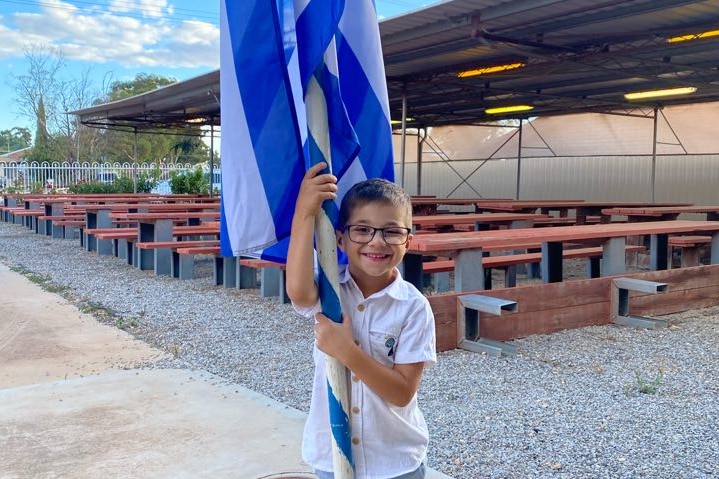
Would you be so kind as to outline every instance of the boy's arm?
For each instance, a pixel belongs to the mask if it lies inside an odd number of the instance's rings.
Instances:
[[[319,214],[323,200],[335,200],[337,191],[336,178],[330,174],[318,174],[327,166],[324,162],[311,167],[304,176],[298,197],[293,218],[286,268],[286,289],[289,297],[296,306],[310,307],[316,304],[318,297],[318,290],[314,278],[314,250],[313,245],[315,218]]]
[[[396,364],[391,368],[382,365],[364,351],[354,342],[352,336],[351,319],[344,315],[342,323],[335,323],[319,312],[316,317],[315,332],[319,349],[327,354],[336,358],[350,370],[374,392],[387,402],[399,407],[406,406],[413,398],[419,387],[425,363]]]

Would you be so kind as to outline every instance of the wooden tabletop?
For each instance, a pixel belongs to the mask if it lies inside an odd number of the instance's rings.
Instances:
[[[708,213],[719,212],[719,206],[649,206],[645,207],[623,207],[603,209],[601,214],[610,215],[637,216],[660,216],[670,214],[695,213]]]
[[[412,221],[413,225],[422,226],[437,225],[435,226],[462,224],[487,223],[504,223],[516,221],[530,220],[534,220],[547,217],[546,215],[538,214],[512,213],[471,213],[469,214],[452,214],[430,215],[414,215]]]
[[[422,205],[473,205],[482,198],[447,198],[425,197],[419,197],[417,198],[412,198],[411,202],[413,206]],[[494,199],[490,201],[508,201],[506,200],[498,199]]]
[[[583,225],[543,228],[523,228],[488,231],[456,232],[419,235],[414,237],[409,248],[410,253],[427,255],[452,253],[467,249],[476,249],[486,247],[514,248],[548,242],[559,242],[576,240],[601,239],[623,236],[695,232],[712,232],[719,231],[719,221],[656,221],[656,222]]]
[[[115,211],[126,211],[129,209],[146,209],[150,212],[175,211],[206,209],[219,209],[219,202],[212,203],[210,202],[202,202],[200,203],[129,203],[78,205],[72,205],[65,208],[66,212],[78,211],[77,212],[106,210]]]
[[[141,221],[145,221],[183,219],[206,218],[213,218],[217,219],[220,215],[220,211],[215,211],[205,212],[199,211],[197,212],[168,212],[164,213],[160,212],[154,213],[124,213],[120,212],[110,213],[109,217],[112,219],[124,219]]]

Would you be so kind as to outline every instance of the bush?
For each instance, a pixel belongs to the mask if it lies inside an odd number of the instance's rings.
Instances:
[[[71,186],[68,190],[72,193],[81,194],[105,194],[112,193],[113,184],[106,184],[94,181],[95,182],[79,183]]]
[[[70,187],[69,190],[71,193],[90,194],[134,193],[134,184],[133,180],[130,176],[122,175],[111,183],[104,183],[96,181],[85,183],[79,183]],[[149,174],[143,173],[137,177],[137,193],[149,193],[157,182]]]
[[[170,173],[170,185],[173,194],[208,194],[210,186],[209,182],[200,166],[194,170],[181,173],[174,171]]]

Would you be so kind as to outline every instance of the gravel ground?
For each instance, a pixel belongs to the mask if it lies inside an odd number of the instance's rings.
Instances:
[[[457,478],[699,478],[719,476],[719,349],[719,307],[668,316],[670,328],[656,331],[636,330],[611,326],[585,328],[517,340],[519,355],[512,358],[494,358],[462,351],[440,353],[437,365],[427,370],[418,396],[432,434],[428,461],[432,467]],[[77,241],[49,239],[32,234],[20,226],[0,223],[0,260],[62,294],[85,311],[173,354],[175,358],[152,367],[187,367],[203,369],[307,412],[311,385],[311,325],[276,300],[259,298],[257,290],[228,290],[212,285],[210,259],[199,262],[199,279],[182,281],[155,276],[129,267],[120,260],[84,252]]]

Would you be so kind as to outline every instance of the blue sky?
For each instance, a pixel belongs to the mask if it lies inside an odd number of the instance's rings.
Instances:
[[[0,0],[0,131],[16,126],[27,127],[34,133],[35,121],[19,115],[13,104],[16,93],[10,85],[12,76],[26,74],[28,67],[24,52],[36,46],[59,48],[67,64],[61,74],[64,80],[80,78],[84,71],[89,71],[89,77],[95,88],[100,89],[105,82],[130,80],[138,73],[153,73],[182,80],[219,68],[219,1],[172,0]],[[393,16],[438,2],[434,0],[376,0],[379,18]]]

